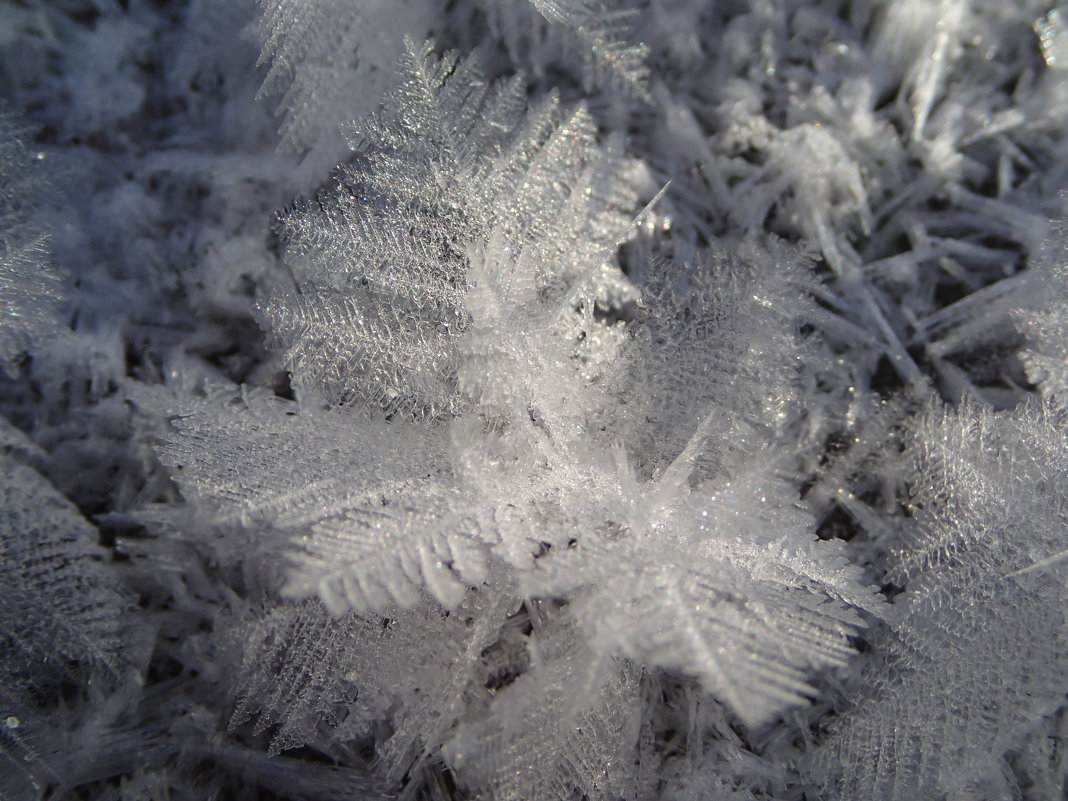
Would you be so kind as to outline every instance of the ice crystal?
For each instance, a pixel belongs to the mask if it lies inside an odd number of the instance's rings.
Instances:
[[[1065,25],[1062,8],[1054,8],[1043,17],[1036,20],[1034,24],[1034,29],[1040,40],[1042,52],[1047,65],[1052,69],[1063,70],[1068,59],[1068,53],[1065,42]]]
[[[393,112],[365,123],[354,161],[339,170],[334,187],[280,221],[296,286],[273,295],[263,319],[288,351],[297,387],[336,406],[327,412],[266,397],[220,395],[170,410],[178,432],[162,452],[206,522],[249,530],[252,553],[276,555],[282,533],[292,564],[284,590],[291,595],[317,594],[336,614],[416,604],[421,590],[453,609],[473,586],[518,582],[520,597],[569,598],[568,615],[591,643],[583,685],[594,695],[611,683],[615,656],[693,674],[751,725],[816,692],[805,678],[815,668],[844,664],[859,619],[851,609],[876,607],[835,546],[815,542],[811,522],[761,451],[789,415],[798,366],[787,356],[776,382],[756,387],[762,348],[788,354],[797,347],[803,268],[788,264],[799,256],[780,246],[776,259],[752,246],[681,286],[685,276],[667,273],[648,294],[645,327],[628,334],[593,317],[593,308],[634,301],[638,293],[607,262],[627,225],[616,209],[628,195],[598,145],[584,110],[562,115],[555,100],[524,115],[514,81],[490,93],[473,65],[410,47]],[[520,683],[556,692],[546,668]],[[609,413],[613,392],[624,392],[627,415]],[[630,428],[640,475],[620,443]],[[694,396],[688,384],[697,374],[708,391]],[[687,333],[670,330],[686,309]],[[616,391],[628,363],[635,373]],[[351,408],[369,406],[370,420]]]
[[[0,366],[9,373],[16,372],[18,358],[33,344],[57,332],[58,303],[63,295],[63,284],[50,262],[49,233],[41,202],[47,184],[41,174],[44,154],[32,152],[22,141],[22,132],[6,117],[0,117],[0,321]]]
[[[1068,361],[1063,240],[1068,110],[1064,6],[1036,0],[395,0],[0,0],[0,552],[0,797],[129,801],[304,799],[695,801],[1052,799],[1066,792],[1064,447]]]
[[[535,72],[542,72],[553,50],[544,46],[551,42],[554,34],[575,42],[582,56],[583,81],[587,89],[614,85],[637,97],[647,97],[648,70],[646,62],[648,48],[643,44],[632,43],[634,25],[639,14],[616,0],[477,0],[489,17],[491,25],[499,31],[515,57],[530,59]]]
[[[1068,261],[1064,245],[1064,230],[1058,230],[1044,255],[1043,264],[1028,278],[1027,294],[1044,299],[1039,307],[1017,303],[1013,316],[1028,341],[1021,355],[1030,380],[1039,386],[1044,395],[1057,397],[1063,401],[1068,395],[1068,351],[1066,340],[1065,312],[1068,308]]]
[[[65,716],[54,708],[54,697],[62,682],[80,676],[95,676],[98,681],[114,681],[128,661],[123,653],[122,615],[127,611],[127,601],[104,563],[105,553],[96,542],[96,531],[52,485],[17,454],[40,457],[41,452],[24,437],[12,437],[18,447],[0,455],[0,587],[5,601],[0,620],[0,707],[5,717],[0,723],[0,788],[11,794],[21,791],[21,777],[42,786],[65,776],[71,766],[60,745],[68,738]],[[92,748],[79,749],[82,758],[92,759]]]
[[[1033,408],[1012,417],[970,405],[954,412],[936,409],[927,413],[916,433],[911,481],[916,524],[895,555],[893,581],[909,585],[888,618],[890,629],[878,647],[885,657],[868,672],[866,685],[857,691],[851,713],[837,724],[818,757],[823,770],[837,781],[837,798],[938,799],[951,792],[974,794],[985,781],[1001,782],[999,758],[1015,740],[1063,702],[1067,625],[1062,611],[1068,550],[1063,526],[1064,498],[1052,488],[1067,465],[1062,410]]]
[[[332,151],[339,141],[338,126],[372,109],[392,81],[389,70],[381,70],[378,65],[394,62],[401,52],[404,34],[429,33],[430,7],[426,0],[351,3],[334,0],[262,0],[256,33],[263,44],[259,63],[269,65],[260,90],[261,96],[278,97],[278,112],[281,116],[280,146],[295,151],[328,147],[330,157],[340,155]]]
[[[524,120],[521,84],[515,81],[490,89],[473,61],[458,63],[455,54],[441,60],[410,43],[402,65],[405,81],[394,97],[397,105],[350,131],[350,144],[357,153],[314,202],[301,201],[278,221],[295,283],[281,290],[264,308],[265,322],[293,365],[294,379],[303,390],[318,385],[329,402],[366,399],[400,415],[450,415],[460,410],[456,393],[457,347],[470,322],[466,305],[468,249],[491,239],[513,260],[535,264],[510,303],[539,302],[547,308],[582,275],[590,273],[622,229],[612,218],[614,198],[602,154],[595,146],[591,120],[581,107],[565,118],[553,97]],[[566,253],[573,257],[554,263],[553,257]]]

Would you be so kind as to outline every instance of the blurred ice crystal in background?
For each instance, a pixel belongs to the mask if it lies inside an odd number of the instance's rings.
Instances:
[[[1047,66],[1053,69],[1062,70],[1067,68],[1068,56],[1066,40],[1064,35],[1065,25],[1062,12],[1059,8],[1055,8],[1035,21],[1034,28],[1039,37],[1041,47]]]

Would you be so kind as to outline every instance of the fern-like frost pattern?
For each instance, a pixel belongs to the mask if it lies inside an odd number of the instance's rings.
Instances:
[[[351,127],[352,157],[314,201],[300,201],[277,222],[294,282],[278,289],[263,307],[263,322],[291,368],[300,403],[223,390],[184,409],[159,395],[149,403],[172,417],[175,432],[161,452],[208,527],[233,527],[264,558],[284,548],[290,565],[281,591],[291,596],[316,596],[337,615],[378,614],[392,604],[415,609],[427,594],[445,610],[460,610],[471,592],[502,599],[506,608],[567,597],[571,602],[545,631],[565,627],[574,655],[530,671],[494,701],[491,710],[556,695],[567,682],[578,688],[544,709],[560,732],[580,718],[622,754],[637,735],[636,720],[617,718],[621,699],[598,712],[596,698],[635,693],[638,665],[690,674],[754,727],[818,691],[807,679],[818,669],[846,664],[861,609],[877,613],[878,605],[839,547],[815,540],[812,521],[763,449],[800,408],[796,361],[805,347],[798,328],[806,312],[804,259],[789,247],[723,246],[712,272],[666,273],[643,294],[613,264],[614,252],[635,230],[625,212],[638,206],[614,144],[601,145],[586,109],[565,112],[554,97],[526,111],[518,81],[488,86],[475,62],[408,44],[401,83],[387,110]],[[492,764],[469,761],[491,730],[467,720],[447,752],[464,764],[473,787],[519,799],[520,787],[498,783],[529,753],[513,748]],[[749,354],[757,344],[786,353],[770,388]],[[623,779],[600,777],[591,751],[572,769],[601,794]],[[642,305],[644,319],[629,326],[596,312]],[[666,331],[685,307],[694,339]],[[523,650],[546,648],[550,636],[535,628]],[[315,629],[287,629],[286,641],[297,643]],[[533,750],[567,748],[567,740],[549,739]],[[443,744],[447,737],[422,733],[413,742]],[[708,390],[694,396],[689,387],[695,377]],[[346,697],[340,686],[322,695]]]

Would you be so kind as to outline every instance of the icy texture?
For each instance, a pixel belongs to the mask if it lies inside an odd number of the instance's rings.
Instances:
[[[458,713],[452,693],[434,687],[443,677],[441,668],[473,646],[477,652],[488,646],[502,619],[489,614],[490,626],[465,623],[464,615],[479,612],[474,599],[453,617],[428,599],[412,609],[387,607],[379,614],[362,618],[351,613],[338,617],[332,616],[316,600],[276,607],[267,614],[242,623],[235,633],[245,669],[245,678],[231,724],[235,728],[257,712],[257,731],[279,724],[272,741],[273,753],[315,740],[320,724],[342,725],[351,737],[371,731],[397,701],[429,709],[409,709],[407,714],[415,730],[410,736],[402,726],[386,746],[401,759],[435,735],[421,728],[430,723],[430,709],[440,715],[453,706],[452,716],[439,719],[443,730],[452,724]]]
[[[646,97],[648,77],[646,61],[648,50],[645,44],[632,44],[634,23],[640,19],[637,11],[616,0],[476,0],[488,15],[491,26],[498,31],[516,59],[528,58],[535,73],[542,73],[560,49],[565,54],[569,48],[553,47],[555,36],[576,44],[582,56],[583,81],[587,90],[602,86],[615,86],[634,96]]]
[[[1041,264],[1029,278],[1029,293],[1044,299],[1040,306],[1018,306],[1014,311],[1014,317],[1028,340],[1021,356],[1029,379],[1039,386],[1045,396],[1055,396],[1063,402],[1068,398],[1068,288],[1068,252],[1065,248],[1064,230],[1060,229],[1051,239]]]
[[[648,329],[620,348],[590,313],[598,293],[608,305],[634,294],[601,263],[626,226],[611,204],[627,197],[597,146],[585,111],[561,115],[554,100],[523,119],[514,81],[488,97],[476,68],[409,48],[397,118],[371,120],[354,166],[340,169],[336,188],[281,221],[298,292],[273,297],[264,313],[267,324],[289,347],[296,383],[346,407],[362,401],[392,417],[414,417],[425,425],[365,421],[344,407],[318,413],[266,398],[209,399],[174,422],[181,433],[163,451],[185,492],[214,526],[232,522],[263,530],[255,549],[277,553],[267,530],[281,530],[298,549],[284,590],[291,595],[317,594],[333,611],[371,611],[391,602],[413,605],[421,587],[448,608],[487,576],[487,564],[503,565],[529,596],[572,598],[571,612],[594,644],[588,685],[592,693],[607,680],[608,657],[617,654],[696,675],[748,723],[761,723],[808,692],[807,671],[845,661],[858,619],[848,608],[873,603],[832,544],[816,545],[808,518],[774,476],[775,462],[759,458],[760,445],[786,416],[797,368],[787,359],[778,382],[743,402],[714,393],[719,382],[755,383],[744,349],[762,345],[790,354],[796,310],[805,308],[791,270],[753,248],[699,278],[684,297],[649,296]],[[599,411],[609,397],[590,361],[611,359],[614,349],[637,362],[624,390],[641,428],[653,419],[641,403],[659,400],[656,440],[668,450],[647,452],[654,478],[638,479],[617,445],[631,421]],[[704,365],[710,394],[694,397],[663,366]],[[663,331],[680,313],[684,304],[697,342]],[[747,442],[757,454],[731,454],[726,442]],[[399,164],[427,163],[428,174],[398,172]],[[596,430],[596,419],[620,427],[614,436]],[[402,238],[372,236],[375,230],[406,230]],[[779,246],[780,260],[797,256]]]
[[[381,800],[798,801],[1044,801],[1065,796],[1064,395],[1068,385],[1063,225],[1068,166],[1065,6],[1037,0],[175,0],[0,0],[0,397],[0,459],[7,484],[0,678],[0,797],[24,801]]]
[[[63,284],[50,262],[49,233],[40,208],[48,186],[41,174],[44,153],[32,153],[21,141],[20,134],[25,135],[5,116],[0,116],[0,368],[10,374],[17,372],[18,358],[33,344],[37,344],[57,331],[58,305],[63,296]]]
[[[425,0],[382,1],[355,3],[342,0],[261,0],[257,34],[263,43],[260,62],[269,65],[260,92],[262,96],[278,96],[278,112],[283,118],[279,133],[281,147],[297,150],[329,148],[331,157],[340,156],[339,126],[372,110],[393,82],[393,72],[380,67],[393,62],[401,55],[404,35],[425,35],[430,32],[431,4]]]
[[[825,775],[838,776],[836,799],[941,799],[954,792],[978,797],[985,782],[1005,793],[1000,756],[1042,717],[1063,703],[1068,625],[1064,613],[1068,540],[1064,528],[1065,500],[1055,488],[1068,465],[1063,411],[1033,407],[1016,416],[1000,415],[969,405],[956,412],[931,411],[917,430],[912,480],[915,524],[894,558],[894,580],[910,587],[888,618],[890,630],[879,644],[884,658],[867,672],[867,687],[857,691],[849,714],[836,723],[818,758]]]
[[[792,488],[775,476],[776,461],[763,450],[798,405],[798,317],[805,308],[798,254],[776,244],[775,258],[753,246],[716,254],[717,268],[695,268],[690,288],[669,271],[643,302],[646,320],[629,335],[592,313],[637,300],[637,292],[605,262],[627,226],[614,207],[628,198],[583,109],[562,115],[554,100],[524,116],[515,81],[490,94],[473,66],[409,47],[395,114],[368,121],[355,161],[339,170],[334,188],[283,217],[280,224],[297,291],[274,294],[264,312],[267,327],[286,345],[300,394],[323,395],[335,407],[325,411],[260,395],[223,393],[176,405],[157,395],[147,401],[171,416],[176,432],[161,452],[200,518],[216,529],[238,528],[218,549],[224,561],[290,553],[284,594],[318,596],[336,615],[418,604],[423,590],[453,612],[469,592],[520,598],[565,598],[574,656],[538,661],[493,703],[485,723],[464,722],[446,752],[463,782],[506,797],[552,798],[571,783],[601,792],[625,782],[596,769],[598,749],[611,748],[625,765],[636,734],[620,699],[600,711],[590,704],[619,693],[617,656],[693,675],[752,726],[817,692],[805,677],[818,668],[847,663],[849,637],[862,623],[853,608],[877,610],[874,598],[834,544],[819,544]],[[291,745],[301,688],[307,684],[319,713],[352,699],[334,677],[353,658],[317,656],[319,635],[286,626],[257,637],[288,642],[290,665],[261,725],[283,720],[279,743]],[[563,691],[528,752],[511,750],[490,764],[470,755],[493,750],[486,738],[528,738],[525,707]],[[439,711],[410,712],[415,740],[437,749]],[[599,739],[572,765],[568,722],[580,718]],[[656,450],[634,437],[645,475],[636,474],[621,443],[650,423]],[[765,347],[785,355],[775,382],[757,387]],[[539,754],[555,765],[538,785],[519,766]],[[336,634],[358,644],[377,627],[358,618]],[[700,365],[708,393],[691,396],[687,364]],[[611,409],[616,392],[633,395],[634,420]],[[546,654],[556,646],[535,627],[528,646]],[[669,328],[685,311],[695,340]],[[656,420],[641,405],[650,397],[659,401]],[[348,407],[370,404],[370,420]],[[261,697],[260,678],[245,698]],[[457,667],[471,672],[471,653]]]
[[[94,759],[95,746],[82,747],[78,735],[72,736],[65,730],[68,716],[55,697],[62,682],[90,676],[107,683],[118,678],[128,660],[123,651],[122,617],[128,610],[128,603],[104,561],[107,553],[96,544],[97,530],[41,475],[20,460],[18,453],[41,456],[27,439],[12,437],[16,446],[0,457],[0,592],[4,598],[0,622],[0,711],[0,788],[7,797],[17,797],[28,783],[40,787],[69,775],[77,763],[64,750],[75,752],[80,759]],[[74,703],[69,718],[81,717],[82,711]],[[84,733],[90,728],[85,719],[80,721]]]
[[[473,60],[458,64],[455,54],[438,58],[410,42],[401,68],[405,78],[389,110],[354,127],[349,138],[357,157],[339,169],[331,187],[312,202],[301,201],[277,223],[295,281],[268,302],[262,314],[275,342],[285,347],[299,388],[319,387],[328,403],[367,400],[397,414],[435,417],[457,413],[461,400],[456,396],[457,346],[471,322],[466,302],[469,249],[490,241],[528,273],[505,299],[516,307],[539,304],[547,318],[573,284],[594,270],[623,227],[612,219],[614,197],[605,156],[595,146],[592,121],[582,108],[564,116],[553,97],[523,120],[522,84],[514,80],[490,90]]]
[[[687,268],[672,264],[652,273],[642,295],[643,309],[631,327],[633,338],[627,354],[633,358],[623,382],[626,433],[643,475],[659,475],[680,455],[698,428],[702,429],[693,454],[698,476],[709,477],[724,469],[747,443],[786,432],[802,412],[801,361],[819,357],[799,338],[798,327],[818,312],[805,295],[811,281],[807,260],[793,248],[773,239],[766,250],[749,241],[737,247],[716,247]],[[715,424],[703,422],[715,415]]]
[[[404,52],[406,36],[419,40],[440,33],[443,26],[436,3],[426,0],[347,2],[343,0],[261,0],[255,32],[262,45],[260,64],[268,67],[258,96],[277,98],[277,113],[282,119],[279,129],[280,147],[305,154],[305,169],[325,169],[344,154],[343,126],[374,111],[385,92],[395,89],[401,75],[393,65]],[[579,0],[563,3],[534,0],[479,0],[478,4],[505,41],[512,55],[540,75],[551,61],[569,53],[571,45],[577,45],[581,53],[582,79],[589,89],[602,85],[618,87],[630,95],[644,95],[647,81],[646,47],[630,43],[634,11],[597,0]]]
[[[5,649],[4,670],[13,670],[20,664],[48,663],[57,653],[69,662],[81,662],[85,666],[114,671],[119,661],[117,632],[118,596],[111,586],[107,571],[98,564],[103,554],[96,548],[94,529],[36,471],[6,457],[3,467],[3,554],[6,607],[4,622]]]
[[[1043,17],[1036,20],[1034,24],[1034,29],[1040,40],[1043,55],[1046,63],[1051,69],[1064,70],[1068,61],[1068,43],[1066,43],[1064,13],[1061,8],[1054,8]]]
[[[629,664],[614,664],[605,683],[591,686],[587,683],[589,654],[565,617],[535,616],[536,647],[530,657],[534,668],[495,694],[487,716],[463,723],[445,752],[467,787],[486,796],[514,801],[527,797],[558,798],[579,791],[593,798],[625,796],[639,766],[632,755],[640,723],[639,672]]]
[[[5,649],[4,670],[16,671],[21,666],[50,662],[57,654],[63,655],[56,667],[72,667],[116,673],[122,661],[118,618],[124,604],[114,577],[105,564],[106,551],[98,547],[96,530],[31,464],[44,455],[24,434],[10,429],[7,421],[1,419],[5,432],[2,460],[3,558],[6,606],[4,619]]]
[[[285,540],[268,537],[269,530],[282,533],[292,544],[313,540],[305,552],[291,554],[296,564],[290,576],[290,591],[301,595],[317,591],[334,611],[375,609],[391,601],[415,604],[424,585],[443,602],[454,603],[484,574],[477,530],[468,531],[457,511],[463,508],[441,439],[422,428],[370,424],[342,410],[318,413],[258,392],[238,395],[223,391],[202,401],[186,401],[174,425],[182,434],[163,450],[164,461],[180,471],[176,476],[187,497],[197,500],[205,521],[225,531],[236,525],[255,531],[264,528],[254,546],[273,554]],[[222,544],[233,558],[250,543],[244,537]]]

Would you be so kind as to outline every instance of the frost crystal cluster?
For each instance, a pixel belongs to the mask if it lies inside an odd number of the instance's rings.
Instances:
[[[1068,8],[1024,0],[233,0],[0,0],[0,799],[374,801],[1050,801],[1068,794],[1068,208]]]

